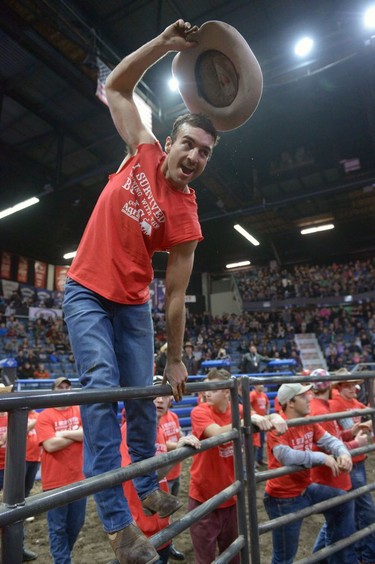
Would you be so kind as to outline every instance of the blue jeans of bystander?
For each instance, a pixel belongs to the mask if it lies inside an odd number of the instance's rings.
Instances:
[[[355,522],[357,530],[361,530],[374,523],[375,523],[375,506],[374,501],[370,492],[369,492],[355,499]],[[375,534],[371,534],[362,540],[358,542],[356,546],[359,560],[364,563],[375,563]],[[351,473],[352,489],[357,489],[367,484],[367,479],[365,465],[365,461],[354,463]]]
[[[67,280],[63,308],[81,385],[87,390],[108,389],[115,387],[144,387],[153,384],[153,329],[150,304],[126,305],[115,303],[108,300],[71,280]],[[103,403],[81,406],[81,411],[84,433],[84,472],[87,478],[121,467],[121,460],[119,448],[121,440],[120,428],[117,418],[117,404]],[[127,427],[127,441],[132,463],[155,456],[156,426],[156,411],[152,398],[136,400],[127,400],[125,404]],[[133,520],[121,484],[94,495],[105,532],[115,532],[130,524]],[[159,487],[156,472],[132,480],[141,499]]]
[[[86,498],[84,498],[60,507],[57,507],[47,512],[47,518],[50,548],[54,564],[71,564],[71,553],[76,540],[85,520],[86,502]]]
[[[265,494],[264,501],[265,508],[270,519],[274,519],[303,509],[346,492],[342,490],[314,483],[308,486],[303,495],[290,498],[276,498]],[[272,530],[273,548],[272,564],[291,564],[298,550],[299,536],[302,523],[301,519]],[[354,533],[354,502],[345,502],[345,503],[324,512],[331,544]],[[351,546],[334,554],[330,559],[330,564],[355,564],[357,560],[354,547]]]

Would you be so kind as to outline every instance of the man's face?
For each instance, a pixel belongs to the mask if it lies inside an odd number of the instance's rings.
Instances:
[[[54,387],[55,391],[64,391],[71,390],[71,385],[67,382],[62,382],[60,385],[55,388]]]
[[[210,405],[220,408],[224,407],[227,403],[229,398],[229,390],[225,389],[221,390],[209,390],[205,391],[206,402]],[[214,380],[209,380],[212,381]]]
[[[168,410],[170,406],[172,396],[159,396],[154,399],[154,404],[156,408],[157,414],[158,419],[160,419]]]
[[[258,384],[260,385],[254,385],[254,389],[258,392],[263,392],[264,390],[264,385],[262,384]]]
[[[341,384],[340,387],[340,393],[343,398],[347,400],[351,400],[356,398],[357,396],[357,383],[353,383],[347,382],[345,384]]]
[[[201,128],[194,127],[184,122],[179,129],[176,139],[173,143],[171,137],[167,137],[165,148],[167,154],[167,158],[163,167],[163,172],[168,180],[173,183],[176,188],[182,191],[195,179],[202,174],[211,155],[214,144],[214,140],[212,136]]]
[[[309,391],[302,394],[297,395],[291,400],[293,404],[294,414],[297,417],[303,417],[307,415],[310,411],[310,399],[311,395]]]

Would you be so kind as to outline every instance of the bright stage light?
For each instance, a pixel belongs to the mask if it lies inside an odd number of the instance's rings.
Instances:
[[[320,232],[328,230],[334,229],[334,224],[327,224],[323,225],[307,228],[301,230],[301,234],[304,235]]]
[[[375,5],[373,5],[368,8],[365,12],[363,20],[363,24],[366,29],[375,29]]]
[[[259,246],[260,244],[258,240],[254,237],[246,230],[241,226],[241,225],[238,224],[234,225],[234,229],[237,231],[244,237],[249,241],[255,246]]]
[[[244,260],[246,261],[242,261],[234,263],[227,264],[226,267],[228,269],[237,268],[250,265],[252,263],[248,260]]]
[[[306,36],[306,37],[301,38],[295,45],[294,52],[297,56],[302,57],[306,57],[312,50],[314,43],[314,42],[311,38]]]
[[[36,204],[41,200],[37,199],[39,198],[33,197],[29,199],[28,199],[2,211],[0,211],[0,219],[2,219],[10,215]]]
[[[69,252],[63,255],[63,258],[66,259],[71,259],[75,257],[77,252],[78,251],[71,251],[73,252]]]

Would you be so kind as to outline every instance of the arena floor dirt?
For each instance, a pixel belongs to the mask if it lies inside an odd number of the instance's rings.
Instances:
[[[79,536],[73,552],[73,558],[74,564],[107,564],[114,556],[108,544],[106,536],[103,531],[97,515],[93,499],[89,497],[85,524]],[[45,515],[38,515],[32,523],[26,523],[26,546],[39,554],[37,562],[41,564],[47,564],[52,562],[49,549]],[[305,519],[300,540],[298,558],[309,555],[316,535],[324,518],[320,514]],[[194,564],[194,556],[188,531],[178,536],[175,540],[175,546],[186,554],[186,564]],[[270,533],[266,533],[260,537],[261,551],[261,564],[269,564],[271,560],[272,546]],[[180,493],[181,499],[187,500],[189,470],[189,461],[184,461],[183,475]],[[261,483],[257,489],[257,499],[259,515],[259,523],[267,519],[263,507],[262,498],[265,484]],[[374,466],[375,454],[371,454],[366,463],[368,482],[375,482],[375,470]],[[36,483],[32,494],[40,491],[40,484]],[[178,512],[182,515],[184,510],[182,509]]]

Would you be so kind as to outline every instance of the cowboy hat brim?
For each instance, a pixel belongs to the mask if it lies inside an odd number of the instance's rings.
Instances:
[[[209,117],[218,131],[227,131],[238,128],[249,119],[257,107],[262,93],[263,83],[262,71],[256,58],[243,36],[234,28],[228,24],[218,21],[208,21],[200,27],[198,31],[191,34],[191,39],[197,42],[196,46],[178,53],[174,58],[172,64],[172,72],[179,84],[179,91],[189,111],[193,113],[203,113]]]

